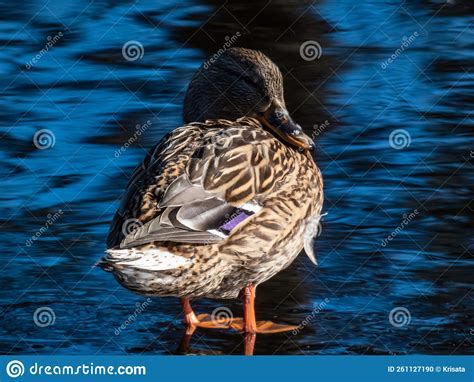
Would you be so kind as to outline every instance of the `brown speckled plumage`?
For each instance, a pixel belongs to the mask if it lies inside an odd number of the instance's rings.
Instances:
[[[225,299],[235,298],[247,284],[259,285],[289,265],[302,250],[308,225],[320,216],[323,199],[323,187],[321,174],[309,152],[298,149],[276,137],[255,118],[273,101],[284,106],[281,75],[277,67],[261,53],[242,49],[233,49],[218,60],[211,72],[196,74],[190,86],[184,108],[185,119],[189,122],[195,117],[198,122],[189,123],[172,131],[153,148],[132,176],[122,203],[113,220],[107,243],[110,250],[101,262],[101,266],[112,272],[123,286],[140,294],[194,298],[201,297]],[[256,95],[265,100],[257,104],[250,95],[244,102],[237,102],[241,90],[231,92],[234,102],[227,101],[227,109],[221,96],[212,97],[203,93],[214,93],[210,85],[206,86],[203,75],[210,76],[213,82],[222,71],[236,74],[229,81],[238,83],[242,76],[247,78],[242,87],[249,87],[251,80],[257,89]],[[216,231],[231,211],[245,211],[249,216],[232,229],[226,238]],[[137,219],[142,227],[129,234],[123,227],[131,219]],[[248,116],[234,120],[235,113]],[[250,101],[256,108],[250,108]]]

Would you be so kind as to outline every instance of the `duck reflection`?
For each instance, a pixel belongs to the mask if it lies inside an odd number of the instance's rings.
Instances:
[[[224,352],[218,351],[211,349],[194,349],[190,347],[191,340],[196,328],[187,328],[184,332],[181,339],[177,349],[175,353],[178,355],[224,355]],[[254,351],[256,340],[256,334],[246,333],[243,337],[243,350],[242,354],[250,356],[254,355]]]

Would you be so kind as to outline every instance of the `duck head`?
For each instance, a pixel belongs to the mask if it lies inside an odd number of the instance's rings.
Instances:
[[[258,51],[242,48],[231,48],[219,55],[217,54],[202,65],[190,82],[185,99],[183,113],[184,123],[201,122],[210,119],[223,119],[234,120],[244,116],[253,117],[259,120],[264,127],[278,138],[294,147],[306,150],[312,149],[313,145],[311,138],[304,133],[300,125],[294,122],[287,110],[284,99],[283,90],[283,80],[279,68],[266,56]]]

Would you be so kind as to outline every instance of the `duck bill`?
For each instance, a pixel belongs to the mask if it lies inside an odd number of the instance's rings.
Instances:
[[[294,122],[286,109],[277,105],[271,105],[269,109],[257,117],[262,124],[269,129],[284,141],[296,147],[306,150],[312,150],[314,147],[314,142],[309,136],[304,133],[300,125]]]

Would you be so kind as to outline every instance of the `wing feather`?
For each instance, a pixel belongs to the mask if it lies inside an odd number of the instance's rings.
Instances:
[[[108,240],[109,247],[128,248],[156,241],[167,241],[187,243],[214,243],[225,239],[233,228],[249,217],[258,212],[265,195],[284,174],[275,172],[274,166],[279,164],[270,161],[270,157],[277,158],[283,157],[275,154],[280,143],[271,135],[263,130],[259,122],[251,118],[243,118],[233,122],[221,120],[190,124],[177,129],[170,133],[152,150],[143,163],[135,172],[128,186],[121,207],[114,218]],[[127,234],[121,227],[128,219],[137,219],[142,225],[136,230]]]

